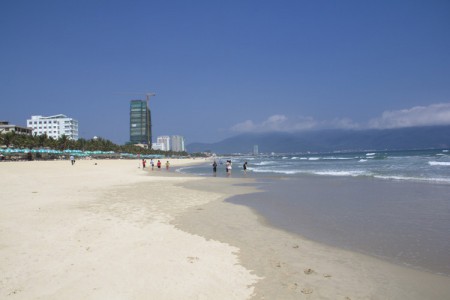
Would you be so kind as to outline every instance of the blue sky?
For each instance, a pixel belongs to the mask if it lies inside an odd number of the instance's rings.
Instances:
[[[320,128],[387,128],[420,125],[450,124],[450,1],[337,1],[73,1],[18,1],[0,1],[0,119],[24,126],[31,115],[65,114],[79,121],[81,138],[100,136],[123,144],[129,140],[129,99],[144,99],[147,92],[157,93],[151,100],[154,136],[179,134],[185,136],[187,142],[213,142],[243,132],[310,130]]]

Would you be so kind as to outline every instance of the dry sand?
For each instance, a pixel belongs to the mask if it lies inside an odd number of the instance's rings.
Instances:
[[[450,299],[450,278],[431,274],[389,264],[370,257],[321,245],[270,227],[248,208],[224,202],[225,198],[235,194],[255,192],[251,187],[233,185],[247,180],[228,178],[203,178],[179,175],[172,172],[141,169],[137,160],[85,160],[71,166],[69,161],[0,163],[0,299],[284,299]],[[171,166],[194,163],[189,160],[171,160]]]

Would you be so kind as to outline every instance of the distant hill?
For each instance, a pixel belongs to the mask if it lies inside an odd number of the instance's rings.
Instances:
[[[328,130],[312,131],[293,133],[275,133],[243,134],[215,143],[194,143],[187,145],[188,152],[197,152],[210,151],[221,154],[230,153],[251,153],[254,144],[259,146],[259,151],[263,153],[273,152],[280,153],[303,152],[309,151],[316,152],[342,151],[363,150],[393,150],[416,149],[443,148],[450,148],[450,126],[432,126],[428,127],[416,127],[395,129],[369,130]]]

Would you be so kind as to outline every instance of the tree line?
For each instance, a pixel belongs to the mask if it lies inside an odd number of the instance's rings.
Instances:
[[[0,134],[0,145],[16,148],[41,149],[43,148],[63,151],[68,149],[86,151],[112,151],[116,153],[144,154],[155,154],[169,156],[188,156],[187,152],[162,151],[160,150],[146,149],[132,144],[118,145],[108,140],[101,137],[89,140],[81,138],[77,140],[73,140],[64,135],[63,135],[57,139],[55,139],[46,135],[30,135],[18,134],[14,132],[9,132],[4,134]]]

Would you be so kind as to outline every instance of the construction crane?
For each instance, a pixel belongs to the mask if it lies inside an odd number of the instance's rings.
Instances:
[[[150,134],[151,128],[150,119],[149,121],[150,116],[150,112],[149,103],[150,97],[157,95],[154,93],[146,93],[146,104],[147,108],[146,112],[147,118],[147,131],[148,129],[147,136],[147,147],[151,148]]]

